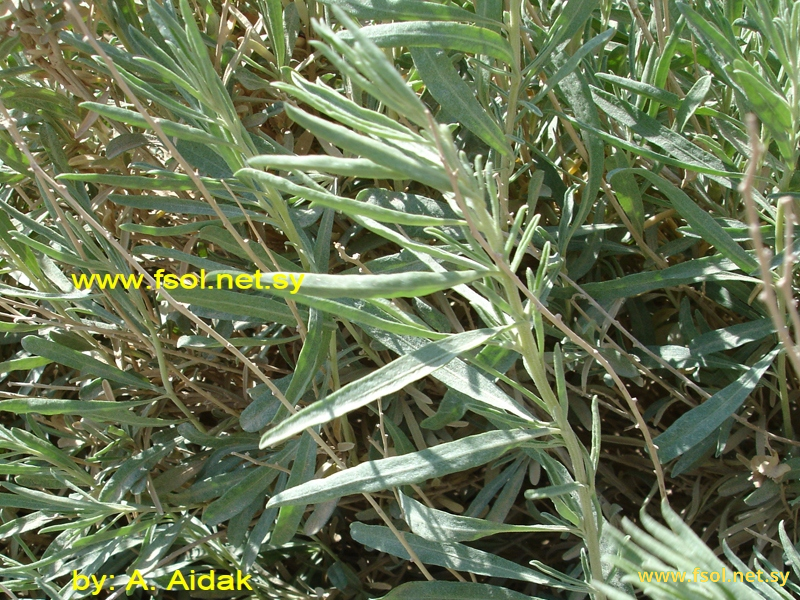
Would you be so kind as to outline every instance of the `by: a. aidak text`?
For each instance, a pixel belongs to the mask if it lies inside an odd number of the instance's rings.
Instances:
[[[251,575],[245,575],[239,569],[234,573],[219,573],[215,570],[199,573],[192,569],[188,574],[176,569],[171,575],[169,581],[163,589],[167,590],[204,591],[232,591],[253,590],[250,583]],[[78,591],[89,591],[91,595],[98,596],[103,590],[112,591],[121,587],[128,591],[139,589],[146,591],[155,591],[159,587],[151,580],[146,579],[139,570],[135,570],[124,584],[115,585],[115,575],[111,574],[105,575],[84,575],[75,570],[72,574],[72,589]]]

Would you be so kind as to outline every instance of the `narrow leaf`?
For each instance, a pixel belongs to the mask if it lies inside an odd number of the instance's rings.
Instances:
[[[99,361],[80,352],[65,347],[56,343],[34,336],[27,336],[22,341],[23,348],[29,352],[77,370],[86,375],[91,375],[99,377],[138,389],[158,390],[159,388],[153,384],[146,378],[136,373],[123,371],[115,367]]]
[[[458,358],[454,358],[451,362],[433,372],[432,376],[446,385],[448,389],[457,391],[477,401],[506,411],[530,422],[537,422],[525,409],[520,406],[497,385],[492,378],[476,367],[470,365]],[[372,337],[400,355],[407,354],[417,350],[423,346],[425,342],[421,339],[395,335],[368,327],[367,333]]]
[[[471,282],[487,275],[488,272],[466,270],[438,273],[415,271],[394,274],[360,275],[274,272],[261,274],[259,279],[252,281],[253,289],[260,290],[283,297],[292,298],[297,295],[321,298],[352,298],[356,299],[414,297],[423,296]],[[208,274],[208,278],[230,275],[234,280],[243,275],[251,277],[255,276],[235,271],[216,271]]]
[[[264,434],[259,443],[262,448],[274,445],[309,427],[322,424],[396,391],[426,376],[449,362],[459,354],[484,344],[498,333],[499,329],[483,329],[450,336],[442,340],[428,343],[420,349],[405,355],[358,380],[350,383],[325,398],[304,408]]]
[[[0,363],[0,375],[7,374],[16,371],[29,371],[49,364],[52,362],[50,359],[38,356],[28,357],[13,359]]]
[[[506,533],[563,532],[570,531],[565,527],[553,525],[510,525],[471,517],[457,516],[443,511],[428,507],[400,493],[400,502],[407,522],[414,533],[428,540],[442,542],[452,542],[473,541],[491,535]]]
[[[202,143],[208,143],[216,145],[229,143],[225,140],[214,136],[204,131],[188,125],[177,123],[153,116],[152,120],[161,127],[165,134],[187,140]],[[143,128],[151,129],[143,116],[137,112],[131,111],[113,106],[91,102],[82,102],[80,107],[96,112],[109,119]]]
[[[458,6],[418,0],[321,0],[322,4],[340,6],[348,13],[360,19],[371,20],[399,21],[418,20],[422,19],[432,21],[465,21],[484,22],[488,24],[498,24],[493,20],[477,15]]]
[[[316,453],[317,447],[312,437],[307,433],[301,437],[295,457],[292,470],[285,489],[289,489],[305,483],[313,477],[316,467]],[[296,533],[305,511],[305,505],[285,505],[280,507],[279,514],[272,533],[271,544],[275,546],[282,546],[289,542]]]
[[[609,73],[597,73],[596,77],[601,80],[608,81],[622,88],[632,92],[654,100],[663,105],[672,108],[678,108],[681,102],[680,98],[675,94],[649,84],[630,79],[625,78]]]
[[[737,265],[725,257],[716,255],[689,261],[657,271],[635,273],[612,280],[601,282],[583,284],[582,288],[598,301],[632,297],[658,289],[665,289],[685,284],[712,281],[748,281],[757,282],[761,280],[745,277],[739,273],[733,273],[738,269]],[[559,297],[567,294],[555,288],[551,295]],[[573,293],[570,289],[569,294]]]
[[[139,147],[147,145],[149,142],[145,135],[134,133],[120,135],[110,140],[106,147],[106,157],[112,159],[124,153]]]
[[[285,39],[283,16],[283,3],[279,0],[260,0],[258,4],[269,34],[269,38],[271,46],[276,58],[277,66],[280,67],[286,65],[287,50]]]
[[[773,138],[778,142],[781,152],[786,160],[794,159],[794,149],[791,142],[795,128],[790,103],[748,64],[741,60],[737,60],[734,75],[736,81],[742,88],[759,119],[763,122]]]
[[[363,301],[353,300],[344,298],[337,300],[307,296],[300,294],[290,297],[296,302],[323,311],[335,318],[344,319],[360,324],[379,328],[392,333],[430,339],[444,339],[445,335],[433,331],[428,328],[418,325],[414,325],[407,322],[401,322],[382,311],[380,313],[372,306]]]
[[[406,213],[331,194],[320,190],[298,185],[273,174],[249,168],[244,168],[236,172],[236,177],[250,177],[285,192],[309,200],[314,204],[337,210],[349,215],[360,215],[380,221],[415,226],[436,226],[462,224],[462,220],[443,219],[410,213]]]
[[[170,196],[109,194],[109,199],[116,204],[146,210],[162,211],[179,214],[217,216],[217,211],[206,202],[186,199]],[[251,219],[258,221],[265,221],[263,213],[247,210],[243,210],[237,206],[219,203],[219,210],[228,218],[242,217],[246,215]],[[166,189],[168,184],[164,184],[163,188],[159,188],[161,180],[146,178],[158,189]],[[124,181],[119,185],[124,187]]]
[[[216,525],[234,517],[252,503],[256,498],[264,496],[268,487],[280,473],[277,469],[261,466],[249,471],[247,477],[227,489],[222,496],[210,504],[203,513],[203,522],[210,526]]]
[[[6,539],[24,532],[39,529],[47,523],[57,519],[63,519],[64,517],[60,515],[50,515],[40,512],[35,512],[28,515],[7,521],[0,528],[0,539]]]
[[[444,543],[432,542],[411,533],[401,533],[405,541],[423,563],[435,565],[485,576],[525,581],[561,588],[572,589],[561,582],[493,554],[456,543]],[[354,540],[364,545],[410,561],[409,554],[400,542],[385,526],[372,526],[356,522],[351,525],[350,532]]]
[[[510,155],[511,150],[503,132],[478,101],[470,88],[459,76],[444,50],[429,48],[412,48],[411,53],[415,64],[428,90],[438,103],[452,115],[458,118],[459,122],[489,145],[505,155]]]
[[[381,179],[402,178],[402,174],[377,164],[366,158],[342,158],[323,155],[309,155],[301,156],[266,154],[248,159],[247,164],[253,167],[288,171],[292,170],[315,171],[340,175],[350,177],[359,177]]]
[[[671,156],[678,160],[681,166],[686,169],[715,176],[740,177],[738,173],[727,171],[724,164],[716,157],[701,149],[679,134],[666,128],[653,118],[624,101],[617,98],[601,90],[594,88],[593,93],[594,100],[598,107],[611,117],[651,143],[663,149]]]
[[[225,290],[203,289],[177,289],[170,291],[170,295],[178,301],[227,313],[265,321],[269,323],[277,323],[292,326],[297,324],[295,317],[285,304],[260,296],[248,295]]]
[[[746,343],[759,340],[775,332],[773,321],[769,318],[764,318],[708,332],[693,339],[689,342],[689,348],[692,354],[699,356],[704,356],[716,352],[727,350],[738,347]]]
[[[292,120],[303,128],[310,131],[319,139],[325,140],[361,157],[368,157],[375,162],[387,168],[399,171],[409,177],[438,189],[449,190],[451,186],[450,181],[441,165],[435,165],[416,156],[410,156],[398,147],[389,144],[387,140],[381,141],[357,133],[345,127],[310,114],[294,106],[287,104],[285,108],[287,114]]]
[[[618,152],[607,159],[609,184],[611,183],[620,205],[630,220],[635,230],[639,235],[643,235],[644,219],[644,207],[641,194],[636,180],[628,170],[629,164],[624,153]]]
[[[380,47],[435,48],[445,50],[454,50],[470,54],[491,56],[508,64],[512,62],[511,46],[502,36],[492,30],[477,26],[453,22],[411,21],[412,22],[392,23],[368,26],[360,29],[360,33]],[[343,32],[340,37],[347,39],[352,37]]]
[[[571,73],[576,70],[581,61],[587,56],[599,48],[602,48],[616,33],[616,29],[611,28],[600,34],[594,37],[588,42],[582,45],[552,76],[548,77],[546,84],[530,102],[536,104],[563,79]]]
[[[526,68],[530,72],[536,73],[541,67],[547,63],[553,53],[561,44],[575,35],[578,30],[582,28],[586,20],[590,18],[595,9],[599,6],[598,0],[569,0],[561,6],[561,11],[553,25],[549,28],[547,40],[536,57]]]
[[[135,483],[150,472],[152,468],[173,451],[175,443],[155,445],[124,461],[108,480],[97,498],[102,502],[119,502]]]
[[[43,398],[17,398],[0,401],[0,410],[17,414],[61,415],[62,414],[77,415],[97,421],[122,423],[140,426],[168,426],[175,422],[170,420],[155,418],[141,417],[128,409],[151,403],[147,400],[123,402],[71,400]]]
[[[737,411],[757,385],[780,350],[776,348],[764,356],[752,367],[735,381],[718,392],[701,404],[687,412],[678,419],[663,433],[654,439],[660,461],[664,463],[682,454],[704,439],[713,432],[727,419]]]
[[[288,343],[299,339],[299,336],[289,336],[291,337],[271,338],[261,338],[241,337],[227,338],[228,343],[236,347],[268,347]],[[176,348],[219,348],[224,347],[222,343],[213,338],[205,336],[199,336],[185,335],[178,338]]]
[[[537,430],[490,431],[443,444],[417,452],[367,462],[322,479],[316,479],[276,495],[269,501],[268,506],[280,506],[286,504],[315,504],[352,494],[378,491],[411,484],[477,467],[496,459],[513,448],[554,432],[550,429],[535,429]]]
[[[711,87],[712,75],[705,75],[697,80],[685,97],[681,102],[680,107],[675,118],[675,128],[677,132],[681,132],[691,117],[702,104]]]
[[[652,172],[644,169],[626,169],[622,172],[628,172],[640,175],[652,183],[658,189],[667,196],[674,207],[689,224],[695,232],[702,236],[705,240],[716,247],[718,251],[732,261],[740,268],[748,274],[757,269],[758,265],[757,261],[746,252],[715,220],[684,192],[668,181]],[[616,171],[609,174],[609,179],[612,179]]]

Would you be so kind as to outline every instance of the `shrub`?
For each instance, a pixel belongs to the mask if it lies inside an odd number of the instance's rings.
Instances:
[[[800,3],[787,0],[652,4],[572,0],[554,3],[367,0],[141,3],[130,0],[79,4],[6,3],[0,81],[0,239],[3,353],[0,458],[4,591],[11,597],[79,598],[92,594],[74,578],[114,575],[112,597],[149,591],[167,599],[174,572],[247,572],[256,597],[285,598],[625,598],[640,590],[650,597],[791,597],[798,583],[646,583],[643,571],[800,570],[794,542],[798,493],[793,409],[800,362],[794,255],[800,103]],[[647,514],[648,503],[658,495],[667,529]]]

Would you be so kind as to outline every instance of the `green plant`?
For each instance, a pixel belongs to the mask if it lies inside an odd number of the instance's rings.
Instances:
[[[634,515],[655,494],[683,511],[663,510],[673,534],[641,520],[665,544],[687,544],[686,556],[659,564],[688,570],[695,557],[711,565],[714,535],[730,559],[797,564],[784,522],[794,522],[798,490],[792,410],[798,359],[793,248],[800,112],[797,2],[627,3],[572,0],[562,3],[345,0],[240,3],[125,1],[80,5],[14,4],[3,20],[0,132],[0,247],[5,360],[0,472],[5,476],[0,533],[9,546],[1,570],[8,593],[70,598],[90,594],[72,589],[69,575],[116,573],[119,586],[139,571],[163,588],[175,568],[249,571],[259,597],[346,597],[423,598],[625,597],[632,590],[612,565],[629,574],[658,556],[629,524],[637,549],[619,535],[620,513]],[[305,275],[296,290],[155,289],[157,271],[259,274],[269,286],[276,272]],[[148,289],[76,289],[76,277],[118,273],[140,277]],[[643,587],[653,597],[685,597],[685,589]],[[764,125],[748,138],[746,115],[752,111]]]
[[[767,598],[777,600],[793,597],[782,584],[774,581],[763,573],[776,572],[776,567],[761,555],[757,557],[751,569],[744,563],[723,543],[725,556],[738,572],[739,579],[732,575],[730,567],[711,551],[665,502],[661,511],[668,527],[663,526],[642,511],[643,531],[626,519],[621,523],[627,537],[612,529],[612,535],[621,550],[613,562],[625,575],[622,580],[654,599],[669,599],[682,597],[701,598]],[[800,557],[781,523],[780,536],[788,561],[796,577],[800,568]],[[642,573],[684,573],[686,581],[668,583],[644,580]],[[627,599],[635,596],[601,583],[599,587],[613,599]],[[717,576],[718,582],[709,581],[711,573],[725,576],[724,580]],[[706,582],[697,571],[705,571]]]

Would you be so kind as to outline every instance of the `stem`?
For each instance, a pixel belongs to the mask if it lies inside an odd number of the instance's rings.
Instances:
[[[205,428],[188,408],[178,397],[173,388],[168,367],[160,341],[157,332],[150,322],[145,319],[144,323],[148,330],[151,336],[151,340],[158,364],[161,380],[167,396],[186,417],[199,432],[203,433],[207,432]]]
[[[598,581],[603,581],[598,523],[596,519],[593,500],[594,482],[587,471],[584,450],[569,422],[568,415],[555,395],[547,378],[543,356],[534,339],[532,329],[524,325],[517,328],[518,339],[524,364],[542,398],[548,407],[548,411],[555,421],[559,429],[570,459],[575,480],[579,483],[578,494],[582,517],[582,530],[586,547],[588,552],[592,578]],[[503,276],[503,284],[516,321],[521,324],[527,323],[523,306],[514,282]],[[604,598],[599,593],[596,598]]]
[[[515,128],[517,111],[521,82],[521,16],[522,0],[509,0],[508,15],[508,33],[512,51],[512,60],[508,101],[505,125],[505,131],[506,137],[512,136]],[[506,231],[510,213],[508,204],[510,181],[515,163],[513,151],[510,155],[503,155],[501,162],[501,167],[499,191],[499,200],[501,208],[502,218],[496,214],[501,230]]]
[[[584,449],[570,425],[567,412],[563,408],[548,382],[542,354],[534,339],[529,317],[526,314],[517,287],[532,300],[535,308],[560,328],[565,327],[560,318],[550,313],[533,294],[519,280],[503,257],[503,243],[493,247],[479,230],[473,213],[469,210],[458,185],[458,165],[448,160],[439,130],[429,114],[430,129],[452,184],[456,201],[465,218],[472,236],[494,262],[500,270],[496,275],[504,287],[510,308],[510,316],[517,325],[518,345],[526,368],[546,405],[546,410],[556,422],[569,455],[575,479],[580,485],[578,491],[581,515],[583,540],[587,548],[591,573],[585,573],[587,580],[603,581],[598,525],[593,504],[594,487],[593,472],[590,480],[586,466]],[[597,351],[578,338],[578,343],[606,369],[626,396],[630,400],[624,385],[608,363]],[[655,458],[656,453],[644,424],[640,422],[650,449]],[[662,475],[656,466],[662,496],[666,497]],[[595,591],[596,600],[604,600],[606,595]],[[572,338],[577,336],[567,328]]]
[[[745,177],[739,187],[745,206],[749,228],[754,248],[759,262],[760,276],[763,283],[763,288],[760,298],[767,309],[785,353],[789,359],[796,374],[800,374],[800,355],[790,334],[785,317],[785,313],[781,311],[779,301],[776,294],[774,278],[771,269],[771,254],[765,246],[761,234],[759,216],[753,196],[753,189],[763,150],[759,139],[757,123],[754,115],[748,115],[747,122],[750,141],[751,156],[745,173]]]
[[[777,358],[777,363],[778,371],[777,376],[780,395],[781,408],[783,423],[784,436],[791,438],[794,436],[791,420],[791,414],[790,401],[787,383],[786,361],[786,357],[785,353],[780,353]]]

